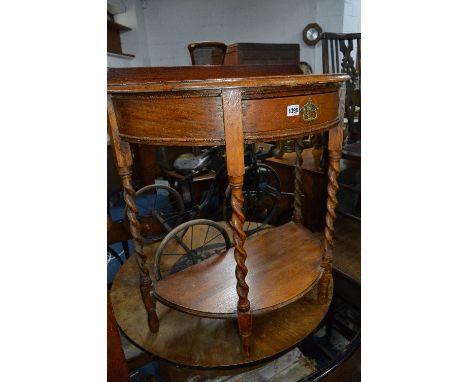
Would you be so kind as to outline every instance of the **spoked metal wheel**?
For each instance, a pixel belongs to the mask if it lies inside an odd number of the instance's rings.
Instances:
[[[178,192],[169,186],[152,184],[142,188],[137,191],[135,200],[138,210],[138,219],[141,225],[141,233],[146,243],[156,242],[160,240],[174,227],[181,223],[184,217],[184,204],[182,198]],[[127,207],[125,207],[124,213],[124,217],[128,223],[127,212]]]
[[[210,220],[204,219],[197,219],[183,223],[168,233],[161,243],[155,255],[155,272],[156,280],[161,280],[172,274],[199,263],[215,255],[222,253],[231,247],[231,242],[228,234],[222,225]]]
[[[243,211],[245,216],[244,231],[247,235],[251,235],[264,228],[271,220],[277,211],[279,200],[281,196],[281,189],[279,176],[273,168],[260,162],[256,167],[250,167],[246,172],[244,176],[243,193],[244,198]],[[223,213],[225,221],[231,226],[232,208],[230,204],[231,190],[230,185],[226,190],[223,208]]]

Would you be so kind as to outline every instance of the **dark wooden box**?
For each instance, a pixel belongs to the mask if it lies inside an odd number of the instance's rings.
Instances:
[[[224,63],[225,65],[248,64],[299,64],[300,60],[300,48],[299,44],[282,44],[260,43],[236,43],[228,46],[225,57]]]

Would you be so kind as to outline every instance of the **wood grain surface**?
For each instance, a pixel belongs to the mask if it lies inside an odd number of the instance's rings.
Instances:
[[[124,355],[116,322],[113,312],[111,302],[108,295],[107,304],[107,381],[112,382],[130,382],[129,371]]]
[[[290,64],[288,65],[208,65],[199,65],[195,68],[186,66],[184,67],[150,67],[128,68],[123,69],[119,68],[108,68],[107,75],[107,81],[109,85],[116,85],[174,81],[199,80],[226,78],[239,78],[246,77],[271,76],[303,74],[298,64]]]
[[[246,233],[244,232],[243,225],[246,219],[242,209],[244,200],[242,190],[245,167],[244,162],[244,140],[242,118],[242,98],[240,89],[223,89],[222,94],[223,105],[224,127],[226,146],[226,164],[229,182],[231,189],[230,204],[233,211],[231,221],[233,232],[233,248],[232,252],[235,262],[236,290],[238,298],[237,303],[237,318],[239,333],[242,343],[242,353],[244,357],[249,357],[251,352],[252,318],[252,313],[249,298],[248,299],[249,287],[246,278],[248,271],[246,263],[247,255],[244,245],[246,238]],[[222,303],[211,301],[219,307]],[[221,280],[221,285],[225,284],[225,280]],[[224,255],[230,257],[230,255]]]
[[[278,66],[278,71],[271,70],[276,66],[272,65],[242,66],[211,66],[161,67],[137,68],[110,68],[107,73],[108,85],[107,90],[109,94],[141,92],[145,93],[181,91],[200,91],[239,87],[246,89],[250,88],[257,93],[266,91],[268,87],[283,87],[284,92],[296,89],[310,88],[315,85],[335,85],[339,87],[341,83],[349,79],[349,75],[341,74],[331,74],[323,75],[319,74],[309,75],[285,73],[284,67]]]
[[[328,288],[332,275],[333,250],[334,244],[333,240],[334,228],[334,222],[336,218],[335,210],[337,203],[336,194],[339,186],[337,180],[339,174],[340,168],[341,151],[343,138],[343,129],[344,99],[344,85],[340,90],[340,97],[341,99],[339,112],[340,118],[340,125],[335,127],[329,131],[328,144],[328,173],[327,196],[325,221],[324,236],[324,246],[325,250],[322,259],[321,265],[324,270],[323,275],[320,280],[319,291],[319,301],[325,304],[328,300]]]
[[[120,136],[126,141],[143,144],[186,145],[218,145],[225,144],[225,139],[221,95],[208,92],[198,94],[176,92],[170,95],[129,95],[113,97],[114,106],[118,111],[119,128]],[[309,90],[306,95],[300,94],[286,97],[280,92],[276,94],[277,98],[255,99],[249,98],[247,93],[242,93],[242,127],[246,142],[262,141],[298,137],[330,129],[340,123],[337,117],[338,101],[337,93],[333,87],[323,94],[315,94],[313,90]],[[304,106],[309,99],[319,107],[318,118],[314,121],[304,121],[302,115],[292,116],[287,116],[287,106],[292,105]]]
[[[316,287],[303,297],[295,302],[275,311],[255,317],[252,336],[253,344],[251,356],[247,359],[242,356],[236,319],[224,319],[202,318],[174,310],[161,304],[157,304],[157,313],[160,319],[160,325],[158,333],[152,333],[148,328],[146,311],[140,295],[138,269],[133,255],[121,268],[115,278],[110,293],[116,319],[119,326],[132,341],[143,349],[168,362],[191,367],[213,368],[242,366],[268,360],[290,349],[312,332],[318,325],[326,314],[332,296],[332,284],[329,294],[330,301],[326,305],[318,304]],[[148,256],[148,266],[153,267],[154,256]],[[147,254],[154,253],[154,247],[146,248]]]
[[[245,245],[247,256],[246,264],[249,271],[246,278],[249,289],[249,298],[253,315],[276,309],[298,299],[311,289],[321,274],[320,264],[323,250],[319,235],[312,233],[301,225],[292,222],[279,227],[269,229],[247,239]],[[174,274],[155,284],[155,291],[158,299],[165,304],[189,313],[206,317],[236,318],[237,312],[237,300],[235,270],[236,265],[232,248],[226,254],[213,257],[201,263]]]
[[[119,111],[120,123],[120,133],[124,136],[133,136],[145,140],[156,138],[169,144],[177,136],[188,136],[193,141],[202,140],[208,136],[214,141],[224,140],[222,103],[220,97],[201,97],[179,98],[176,103],[173,99],[160,97],[156,98],[136,98],[115,99],[115,104]]]
[[[143,144],[191,146],[196,145],[220,145],[225,144],[223,119],[222,92],[236,90],[241,94],[242,112],[242,129],[247,143],[297,137],[330,129],[338,125],[338,92],[341,83],[349,78],[347,75],[298,75],[291,66],[260,65],[256,66],[208,66],[108,69],[108,92],[112,99],[111,108],[117,111],[114,116],[115,122],[119,127],[120,137],[125,141]],[[305,122],[302,115],[287,117],[287,106],[292,105],[304,106],[310,98],[318,107],[318,119]]]
[[[299,44],[257,43],[236,43],[228,46],[224,62],[227,65],[240,65],[253,64],[257,65],[286,64],[294,64],[299,65],[300,59],[300,48]]]

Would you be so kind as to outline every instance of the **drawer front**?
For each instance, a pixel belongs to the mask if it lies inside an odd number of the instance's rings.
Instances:
[[[310,133],[328,128],[333,124],[338,123],[338,109],[339,101],[338,92],[335,92],[287,97],[264,99],[249,99],[243,100],[243,122],[245,138],[249,140],[270,139],[279,139],[283,137]]]

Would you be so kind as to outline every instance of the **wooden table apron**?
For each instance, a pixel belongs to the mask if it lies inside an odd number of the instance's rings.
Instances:
[[[329,76],[309,76],[279,77],[256,78],[225,82],[192,81],[188,84],[178,82],[166,85],[109,85],[110,100],[116,113],[119,134],[119,138],[128,142],[162,145],[189,146],[226,145],[225,125],[226,111],[231,111],[236,105],[233,99],[238,98],[241,113],[242,132],[246,143],[301,137],[308,134],[329,130],[339,125],[340,121],[338,111],[340,82],[331,82],[343,79],[343,75]],[[319,108],[317,120],[305,121],[302,113],[288,117],[286,111],[288,105],[305,105],[309,99]],[[224,107],[225,114],[223,116],[223,102],[232,101],[229,108]],[[297,77],[297,85],[290,80]]]
[[[228,176],[231,188],[231,203],[233,211],[235,274],[237,281],[237,314],[238,328],[241,339],[241,352],[246,360],[252,357],[252,310],[248,294],[245,242],[242,187],[244,171],[244,143],[258,142],[296,138],[297,163],[295,178],[296,192],[293,221],[298,224],[302,223],[301,200],[301,188],[302,136],[329,130],[329,177],[326,223],[324,234],[322,259],[320,266],[323,270],[318,287],[318,302],[325,305],[329,303],[329,290],[331,274],[334,211],[336,204],[337,177],[341,152],[344,108],[344,83],[349,77],[345,75],[307,75],[248,77],[248,69],[230,69],[226,67],[212,70],[217,79],[210,79],[204,67],[179,68],[117,69],[108,71],[108,108],[111,141],[115,151],[117,164],[124,188],[131,233],[135,241],[136,263],[140,279],[140,291],[147,314],[149,328],[152,333],[158,332],[159,323],[154,300],[150,297],[154,288],[146,262],[135,200],[135,191],[131,185],[132,159],[129,142],[154,145],[180,145],[195,146],[225,145]],[[305,294],[293,290],[288,302],[292,303]],[[202,317],[211,317],[208,306],[205,316],[202,308],[193,314]],[[261,310],[265,313],[280,308],[278,303],[274,308]],[[287,112],[290,106],[297,106],[297,112]],[[230,78],[243,72],[246,78]]]

